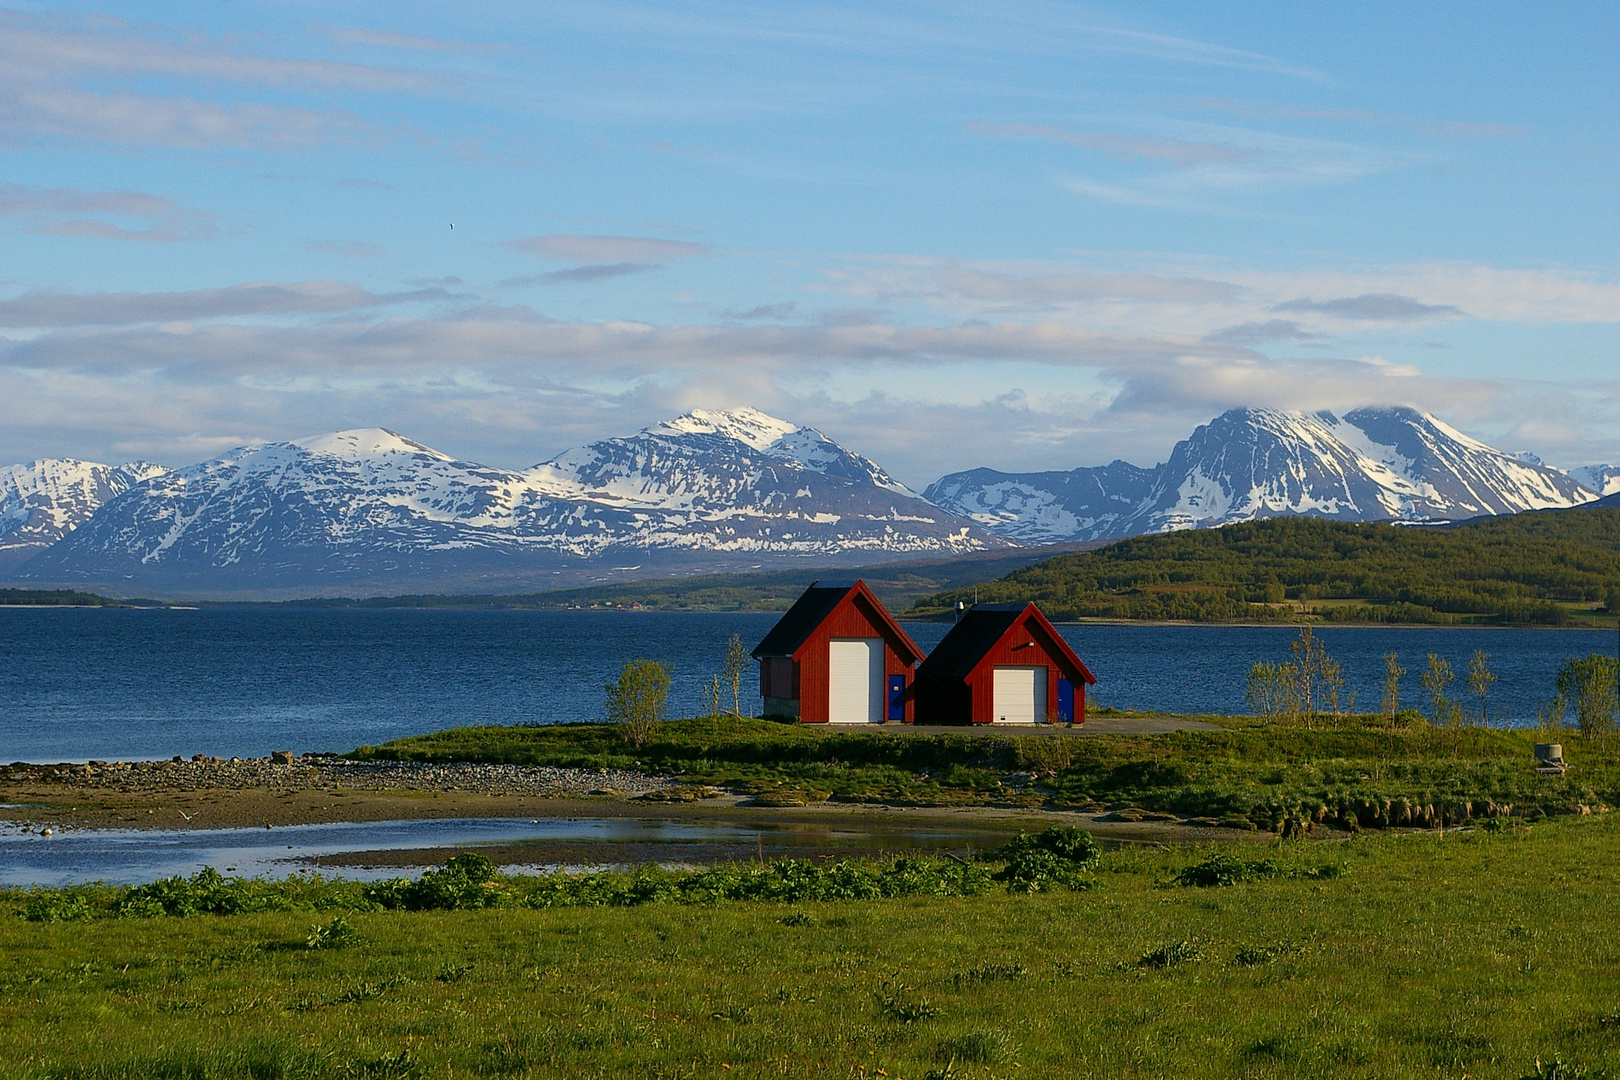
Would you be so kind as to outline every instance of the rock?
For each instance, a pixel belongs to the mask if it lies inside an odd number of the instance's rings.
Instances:
[[[294,760],[294,754],[289,750],[274,751],[270,756],[270,759],[273,764],[292,765]]]

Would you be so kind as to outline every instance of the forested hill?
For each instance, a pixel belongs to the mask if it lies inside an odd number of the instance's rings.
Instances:
[[[1494,517],[1450,527],[1417,527],[1329,522],[1311,518],[1281,518],[1132,538],[1093,552],[1060,555],[978,587],[941,592],[917,601],[917,616],[947,611],[957,603],[1037,601],[1050,616],[1213,621],[1294,620],[1307,614],[1336,622],[1485,623],[1560,625],[1589,621],[1596,605],[1620,612],[1620,508],[1581,508]]]

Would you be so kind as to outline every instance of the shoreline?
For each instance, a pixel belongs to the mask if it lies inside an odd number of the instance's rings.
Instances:
[[[745,824],[866,826],[932,823],[960,827],[965,821],[1006,831],[1060,824],[1085,828],[1102,839],[1126,843],[1160,843],[1244,839],[1270,840],[1272,835],[1219,827],[1170,815],[999,805],[949,806],[830,802],[788,807],[761,805],[751,796],[683,785],[674,778],[619,771],[487,765],[432,765],[299,759],[296,763],[187,761],[103,766],[33,766],[0,770],[0,823],[29,830],[150,830],[177,834],[205,830],[371,822],[490,818],[564,819],[605,818]],[[393,863],[409,854],[403,851],[377,856]],[[352,854],[336,857],[356,866]]]

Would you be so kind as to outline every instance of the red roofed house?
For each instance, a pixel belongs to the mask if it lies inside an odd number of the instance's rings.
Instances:
[[[1041,723],[1051,719],[1068,724],[1085,722],[1085,688],[1097,680],[1034,603],[1022,605],[974,605],[917,669],[917,721],[927,724]]]
[[[861,580],[848,584],[812,584],[751,653],[759,662],[765,716],[792,716],[809,723],[856,723],[911,722],[913,718],[912,686],[913,670],[923,653]]]

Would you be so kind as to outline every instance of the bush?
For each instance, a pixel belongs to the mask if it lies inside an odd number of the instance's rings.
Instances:
[[[358,940],[358,933],[343,915],[338,915],[327,924],[312,927],[304,945],[309,950],[335,949],[348,946]]]
[[[83,892],[71,890],[53,891],[31,894],[21,912],[23,918],[33,922],[71,921],[91,918],[95,915],[89,899]]]
[[[1083,872],[1095,863],[1102,851],[1088,832],[1070,827],[1051,827],[1033,836],[1022,832],[992,856],[1006,864],[995,876],[995,880],[1005,882],[1009,891],[1024,893],[1046,891],[1054,887],[1077,889],[1088,888],[1092,881]]]
[[[1270,860],[1247,861],[1232,855],[1221,853],[1181,870],[1173,880],[1177,885],[1193,887],[1222,887],[1277,876],[1279,871],[1275,863]]]
[[[491,907],[499,903],[504,894],[496,866],[489,858],[473,853],[463,853],[451,858],[441,870],[428,870],[415,882],[400,878],[380,882],[366,890],[366,897],[379,906],[390,909],[419,910],[455,910]]]

